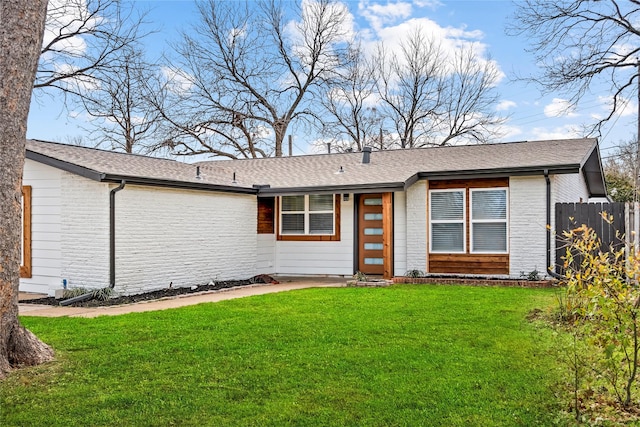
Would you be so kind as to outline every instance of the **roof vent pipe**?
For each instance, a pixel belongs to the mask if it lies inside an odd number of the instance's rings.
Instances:
[[[362,164],[368,164],[370,163],[370,159],[371,151],[372,151],[371,147],[363,147],[363,153]]]

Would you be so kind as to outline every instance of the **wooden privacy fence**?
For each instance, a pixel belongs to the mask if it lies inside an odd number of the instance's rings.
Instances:
[[[603,252],[608,251],[610,246],[619,247],[627,243],[637,245],[637,231],[640,227],[640,204],[624,203],[617,202],[613,203],[557,203],[555,207],[556,257],[557,273],[563,274],[562,259],[565,255],[567,243],[563,235],[564,231],[570,230],[585,224],[594,230],[601,242],[601,248]],[[603,211],[610,218],[610,222],[603,219]],[[636,232],[628,232],[635,230]]]
[[[636,254],[640,247],[640,203],[625,203],[625,230],[628,230],[625,234],[625,239],[627,244],[635,246]]]

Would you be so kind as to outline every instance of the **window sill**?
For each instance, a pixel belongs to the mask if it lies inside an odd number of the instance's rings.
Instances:
[[[340,237],[337,235],[278,235],[277,240],[282,241],[340,241]]]

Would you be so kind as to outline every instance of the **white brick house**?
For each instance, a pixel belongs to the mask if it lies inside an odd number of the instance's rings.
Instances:
[[[171,286],[187,286],[220,280],[248,278],[256,274],[350,276],[356,271],[390,277],[414,268],[433,274],[473,274],[512,276],[553,265],[553,240],[546,226],[554,217],[551,211],[555,202],[585,201],[606,195],[597,140],[575,139],[374,152],[206,162],[194,165],[173,161],[38,141],[28,141],[24,174],[25,222],[21,290],[52,294],[64,285],[97,288],[112,285],[120,292],[131,293]]]

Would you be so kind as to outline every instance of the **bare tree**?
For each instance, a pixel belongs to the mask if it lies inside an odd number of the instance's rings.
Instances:
[[[495,113],[499,98],[495,86],[499,78],[499,73],[494,63],[488,58],[479,59],[472,48],[456,50],[451,59],[451,69],[445,78],[445,83],[443,88],[441,111],[437,114],[433,129],[440,132],[433,132],[438,139],[433,142],[441,146],[446,145],[455,139],[463,139],[467,142],[487,143],[500,136],[499,128],[505,121],[504,117],[499,116]]]
[[[312,120],[314,113],[310,99],[325,77],[342,64],[347,11],[343,4],[327,0],[312,0],[302,3],[301,8],[294,11],[284,9],[282,5],[274,0],[255,3],[222,2],[211,0],[198,6],[201,20],[192,30],[184,33],[182,41],[176,48],[181,60],[172,73],[188,81],[189,87],[184,90],[168,90],[162,104],[163,118],[173,125],[164,144],[175,148],[175,153],[188,155],[205,153],[233,158],[243,157],[282,156],[282,144],[291,123],[306,117]],[[285,21],[286,12],[296,12],[295,21]]]
[[[47,6],[47,0],[35,0],[20,2],[2,0],[0,4],[0,68],[2,75],[0,82],[0,378],[5,377],[13,367],[36,365],[53,359],[53,351],[22,326],[18,319],[18,302],[21,232],[21,197],[22,177],[25,155],[26,126],[39,49],[41,45]]]
[[[59,90],[66,94],[80,95],[77,91],[77,82],[82,81],[92,84],[91,79],[95,72],[101,70],[111,70],[119,65],[114,60],[119,54],[145,35],[140,32],[144,16],[135,14],[132,5],[124,7],[120,0],[50,0],[47,15],[44,40],[41,51],[34,85],[34,89],[43,89],[47,88]],[[35,94],[42,94],[40,90]]]
[[[149,153],[157,143],[156,132],[159,126],[160,115],[149,98],[159,91],[157,65],[144,60],[142,52],[130,47],[120,51],[109,68],[101,68],[93,71],[92,84],[79,84],[77,90],[81,95],[77,100],[92,119],[88,124],[95,146],[107,146],[113,150],[129,153]]]
[[[444,82],[441,66],[443,60],[440,46],[426,36],[419,30],[415,30],[408,38],[401,43],[399,54],[388,52],[384,45],[380,45],[376,58],[378,66],[377,74],[378,80],[377,90],[380,96],[386,116],[391,120],[394,133],[398,135],[401,148],[410,148],[426,145],[424,141],[429,123],[436,118],[441,104],[441,95],[443,94]]]
[[[378,142],[381,120],[376,107],[377,96],[375,92],[375,68],[371,61],[366,58],[360,46],[354,45],[351,49],[349,55],[350,59],[344,67],[335,71],[335,75],[328,84],[328,89],[326,94],[320,98],[326,114],[322,120],[322,134],[329,138],[335,150],[341,152],[354,150],[359,152],[368,143]]]
[[[457,139],[467,142],[487,142],[497,135],[497,128],[505,119],[496,114],[495,105],[498,99],[495,86],[499,77],[497,69],[489,59],[479,58],[471,48],[461,48],[452,54],[445,51],[443,47],[417,29],[402,42],[399,53],[390,53],[382,44],[376,56],[378,81],[377,88],[384,114],[391,121],[392,131],[401,140],[392,145],[407,148],[446,145]]]
[[[517,7],[512,20],[513,24],[508,27],[508,34],[525,36],[530,44],[529,50],[541,68],[541,75],[525,78],[536,83],[547,93],[565,92],[574,106],[597,84],[605,84],[612,97],[609,113],[590,128],[590,132],[596,131],[634,96],[638,74],[636,70],[640,49],[640,0],[604,0],[600,1],[586,0],[523,0],[515,3]]]

